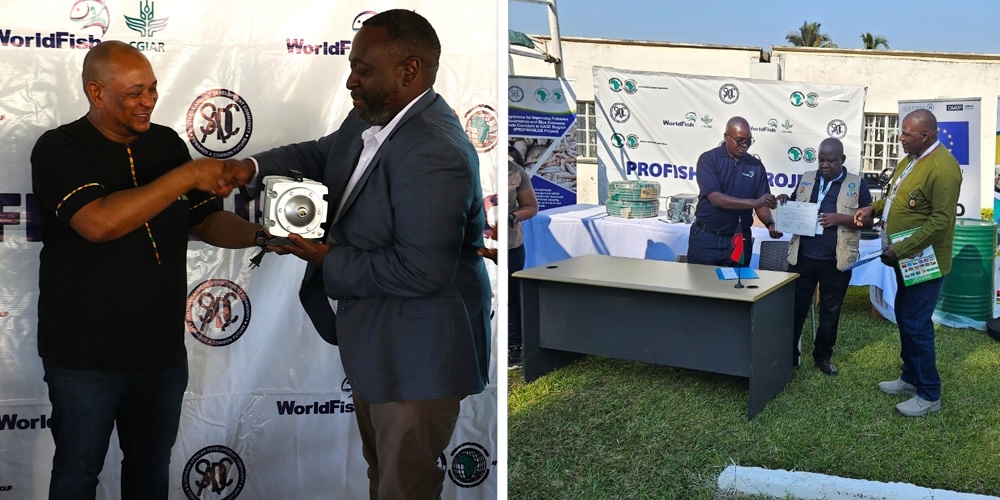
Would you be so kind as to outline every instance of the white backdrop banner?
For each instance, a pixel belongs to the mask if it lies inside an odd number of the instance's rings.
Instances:
[[[917,109],[927,109],[933,113],[938,123],[938,139],[953,155],[959,163],[963,175],[957,217],[980,218],[982,208],[987,206],[981,199],[981,186],[982,168],[980,155],[981,119],[981,98],[968,98],[966,99],[946,99],[904,100],[898,101],[900,125],[907,114]]]
[[[599,197],[604,203],[607,181],[637,179],[660,182],[662,198],[677,194],[698,193],[696,164],[700,154],[723,143],[726,121],[735,116],[742,116],[750,123],[755,141],[749,152],[759,157],[765,166],[772,194],[790,193],[797,186],[803,172],[816,169],[817,150],[821,141],[829,136],[842,139],[847,159],[844,167],[856,174],[860,170],[864,104],[866,91],[864,87],[633,71],[594,66],[594,77],[598,140],[598,170],[607,176],[601,179]]]
[[[85,50],[102,40],[123,40],[145,52],[158,78],[160,96],[152,121],[174,128],[186,141],[193,156],[244,157],[276,146],[318,138],[335,130],[352,106],[346,83],[351,40],[362,22],[375,13],[397,7],[417,10],[436,27],[443,47],[436,88],[454,108],[480,154],[484,194],[497,192],[497,1],[443,2],[428,0],[287,0],[42,0],[0,3],[0,378],[0,500],[46,498],[54,445],[47,424],[51,412],[36,342],[38,255],[42,245],[37,204],[31,189],[29,152],[42,132],[83,117],[87,108],[80,77]],[[224,250],[191,241],[188,253],[189,298],[186,338],[191,373],[171,465],[173,499],[367,498],[368,483],[356,425],[350,381],[345,378],[337,348],[322,341],[303,312],[296,295],[305,264],[292,257],[269,256],[257,270],[246,266],[255,250]],[[496,363],[491,359],[492,382],[483,394],[464,399],[454,438],[438,461],[447,474],[445,498],[481,499],[496,498]],[[117,499],[121,453],[113,436],[97,497]],[[225,201],[226,208],[256,222],[261,218],[256,202],[236,194]]]

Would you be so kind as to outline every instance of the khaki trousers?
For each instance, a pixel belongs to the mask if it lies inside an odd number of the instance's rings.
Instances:
[[[448,445],[456,426],[462,398],[406,401],[383,403],[370,403],[354,393],[355,413],[362,440],[363,454],[368,464],[370,500],[430,500],[439,498],[443,489],[445,472],[435,462]]]

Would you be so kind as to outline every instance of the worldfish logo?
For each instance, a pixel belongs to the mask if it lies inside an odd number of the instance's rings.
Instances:
[[[323,40],[322,44],[307,44],[304,38],[286,38],[286,48],[288,54],[323,55],[334,55],[338,56],[347,54],[351,46],[351,40],[343,40],[331,42]]]
[[[76,49],[88,49],[99,44],[101,40],[89,34],[86,38],[78,37],[67,32],[60,32],[50,33],[44,36],[41,33],[37,32],[32,35],[14,34],[9,30],[0,30],[0,46],[4,47],[25,48],[42,48],[61,49],[65,48]]]

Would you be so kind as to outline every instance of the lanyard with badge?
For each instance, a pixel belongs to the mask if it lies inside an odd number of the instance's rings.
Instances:
[[[912,160],[907,166],[894,183],[889,195],[886,200],[881,218],[883,230],[881,234],[882,246],[884,248],[888,247],[888,238],[887,234],[884,230],[891,206],[899,188],[905,178],[912,170],[915,165],[938,146],[939,141],[935,141],[931,146],[918,157]]]
[[[842,170],[840,174],[834,179],[827,182],[826,179],[817,173],[819,180],[819,189],[816,202],[817,206],[820,206],[834,183],[842,179],[845,175],[846,170]],[[815,234],[819,235],[823,234],[824,229],[817,217],[817,224]]]

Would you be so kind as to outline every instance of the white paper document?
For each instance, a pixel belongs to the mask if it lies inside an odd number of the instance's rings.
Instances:
[[[819,205],[816,203],[789,201],[782,205],[779,204],[775,211],[775,215],[776,229],[781,232],[794,234],[804,236],[814,236],[817,234],[818,222],[818,211]]]

